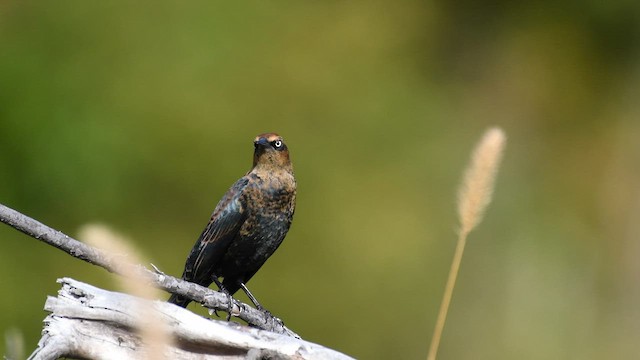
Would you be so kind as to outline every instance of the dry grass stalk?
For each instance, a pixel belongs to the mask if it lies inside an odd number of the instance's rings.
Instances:
[[[115,257],[119,260],[116,266],[123,269],[133,269],[134,264],[144,263],[140,258],[138,251],[132,247],[128,241],[104,225],[94,224],[89,224],[82,227],[79,232],[79,238],[90,244],[115,254],[127,255]],[[142,341],[146,346],[147,350],[146,359],[164,359],[164,348],[171,343],[171,338],[160,318],[154,313],[155,309],[147,304],[140,303],[139,313],[141,322],[139,330]],[[149,300],[154,300],[159,298],[163,295],[159,290],[150,285],[150,281],[137,271],[129,271],[129,276],[116,276],[123,291],[137,297]]]
[[[490,202],[494,186],[494,181],[501,159],[506,140],[504,132],[498,128],[491,128],[484,135],[472,154],[471,162],[465,172],[464,178],[458,192],[458,213],[460,225],[457,243],[437,320],[427,360],[435,360],[440,341],[460,266],[468,234],[481,220],[487,206]]]
[[[479,144],[473,152],[471,162],[465,173],[463,181],[458,192],[458,213],[461,233],[468,233],[481,221],[487,206],[490,203],[493,190],[495,177],[501,160],[504,147],[506,142],[504,132],[498,128],[491,128],[485,134]]]

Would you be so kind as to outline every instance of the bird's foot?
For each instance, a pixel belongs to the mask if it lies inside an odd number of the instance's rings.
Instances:
[[[231,295],[228,291],[224,291],[227,296],[227,314],[226,321],[230,321],[231,317],[233,313],[234,303],[233,297]]]
[[[264,314],[265,320],[265,324],[272,322],[275,328],[275,324],[277,324],[280,326],[284,326],[284,322],[279,318],[274,316],[270,311],[260,305],[256,307],[258,311],[262,312]]]
[[[227,293],[224,294],[227,295],[227,307],[224,309],[220,309],[227,313],[226,320],[229,321],[232,316],[239,316],[241,309],[231,295]],[[214,315],[219,318],[222,317],[218,312],[218,309],[209,309],[209,313],[210,315]],[[233,311],[237,309],[235,308],[240,309],[240,310],[236,311]]]
[[[223,317],[217,312],[220,310],[227,313],[226,320],[229,321],[232,316],[239,316],[241,309],[234,298],[226,291],[220,291],[227,296],[227,302],[226,307],[222,306],[222,307],[218,309],[212,308],[209,309],[209,314],[214,315],[219,318]],[[240,310],[233,311],[237,309]]]
[[[218,286],[219,290],[227,296],[227,310],[226,308],[227,316],[225,320],[230,321],[232,315],[238,316],[233,312],[234,307],[236,307],[236,305],[239,309],[241,307],[237,306],[231,294],[226,288],[219,280],[216,274],[215,276],[215,273],[212,277],[213,282]],[[217,317],[219,315],[218,314],[216,310],[214,310],[214,311]]]

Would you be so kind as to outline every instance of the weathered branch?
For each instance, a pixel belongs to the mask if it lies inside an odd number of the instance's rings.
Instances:
[[[158,272],[151,271],[141,265],[126,267],[120,266],[121,262],[117,261],[116,256],[76,240],[23,214],[4,205],[0,204],[0,221],[28,235],[55,247],[77,258],[101,267],[111,272],[124,276],[128,276],[133,272],[138,272],[155,286],[168,292],[177,294],[191,299],[210,309],[225,311],[229,309],[227,296],[219,292]],[[279,319],[275,318],[244,303],[233,300],[234,315],[246,322],[250,325],[261,329],[298,338],[301,338],[285,326]]]
[[[125,294],[107,291],[67,278],[58,280],[63,284],[58,297],[49,297],[44,308],[51,313],[45,320],[46,325],[37,349],[32,354],[29,360],[45,360],[63,357],[101,359],[141,359],[147,354],[148,346],[135,332],[145,321],[136,310],[141,305],[152,309],[155,317],[165,324],[174,341],[170,344],[163,344],[162,353],[166,359],[325,359],[347,360],[352,358],[333,350],[298,339],[223,321],[209,321],[189,311],[165,302],[144,300]]]

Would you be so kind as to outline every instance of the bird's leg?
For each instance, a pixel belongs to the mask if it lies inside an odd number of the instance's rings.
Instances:
[[[278,317],[273,316],[273,314],[262,306],[253,295],[249,290],[246,285],[242,282],[239,282],[240,287],[242,288],[245,293],[253,303],[256,307],[256,309],[264,313],[265,315],[265,323],[269,319],[279,323],[284,324],[281,319],[277,318]]]
[[[227,295],[228,303],[227,313],[228,313],[226,320],[229,321],[231,317],[233,309],[233,299],[229,291],[221,283],[216,275],[213,275],[213,280],[220,290],[222,292]],[[214,313],[218,316],[219,316],[216,310],[214,308]]]
[[[252,294],[243,282],[240,282],[238,283],[245,293],[256,307],[259,310],[265,310],[259,303],[255,297]]]

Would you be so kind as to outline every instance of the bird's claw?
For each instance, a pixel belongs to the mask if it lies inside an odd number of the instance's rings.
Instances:
[[[274,316],[270,311],[265,308],[261,306],[258,306],[257,309],[258,310],[264,314],[265,322],[266,325],[270,320],[273,324],[277,324],[281,326],[284,326],[284,322],[279,318]]]
[[[225,293],[227,296],[227,310],[226,308],[227,314],[226,321],[230,321],[231,318],[233,314],[234,304],[234,300],[230,293],[229,292],[225,292]]]
[[[242,304],[238,302],[238,301],[232,298],[231,297],[231,302],[228,308],[227,309],[228,312],[227,321],[229,321],[231,316],[238,317],[242,314],[243,310],[243,308]]]
[[[226,309],[223,305],[222,307],[218,309],[212,308],[209,309],[209,314],[211,315],[215,314],[215,316],[219,318],[221,317],[218,311],[221,310],[227,313],[226,320],[229,322],[232,316],[237,316],[240,314],[236,315],[233,310],[236,306],[239,308],[236,303],[235,299],[225,290],[220,291],[227,296],[227,300]]]
[[[237,316],[233,311],[236,305],[234,300],[232,297],[228,297],[228,303],[227,307],[222,311],[227,312],[226,321],[230,321],[231,316]],[[218,314],[218,309],[210,309],[209,311],[210,315],[215,313],[215,316],[219,318],[221,317],[219,313]]]

